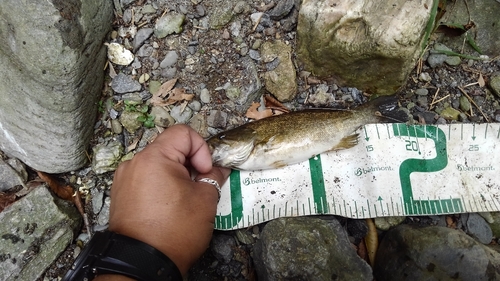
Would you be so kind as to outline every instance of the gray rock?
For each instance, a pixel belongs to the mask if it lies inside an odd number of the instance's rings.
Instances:
[[[0,159],[0,192],[3,192],[8,190],[18,185],[24,185],[25,182],[27,178],[27,175],[25,169],[23,174],[21,171],[21,174],[16,171],[12,166],[5,162]],[[23,176],[26,175],[26,177]]]
[[[260,61],[261,59],[259,51],[252,49],[250,50],[249,50],[248,54],[250,57],[251,58],[256,61]],[[260,48],[260,45],[259,46]]]
[[[132,64],[133,67],[137,69],[141,68],[141,64],[142,65],[138,57],[148,57],[152,55],[154,51],[154,49],[151,45],[147,45],[147,44],[139,48],[140,49],[136,52],[136,56],[133,63]]]
[[[328,93],[328,85],[324,84],[319,84],[316,88],[314,92],[314,93],[309,96],[308,103],[313,105],[317,107],[324,107],[335,101],[335,99],[332,93]]]
[[[255,243],[255,240],[251,232],[245,229],[238,229],[240,230],[236,230],[236,236],[239,242],[240,242],[246,245],[251,245]]]
[[[99,214],[101,210],[104,203],[104,194],[103,190],[97,188],[93,188],[89,191],[91,192],[92,199],[92,210],[94,215]]]
[[[468,98],[464,96],[461,96],[459,99],[459,106],[462,111],[468,112],[470,110],[471,106],[471,104]]]
[[[176,122],[177,123],[183,124],[187,124],[193,115],[193,113],[192,109],[186,106],[182,105],[178,105],[173,107],[170,113],[170,114]]]
[[[177,63],[178,57],[178,55],[176,51],[169,51],[165,56],[165,57],[160,64],[160,67],[163,68],[168,68],[173,66]]]
[[[122,98],[126,104],[133,105],[138,105],[143,104],[143,99],[140,93],[136,92],[132,92],[134,93],[129,93],[122,95]]]
[[[427,96],[429,92],[427,89],[423,88],[420,88],[416,90],[415,93],[416,95]]]
[[[141,47],[145,40],[146,41],[153,33],[153,29],[151,28],[141,28],[137,33],[134,38],[133,43],[134,52],[140,47]]]
[[[211,242],[212,243],[211,248],[212,252],[217,259],[222,262],[226,264],[228,264],[231,260],[234,254],[234,250],[233,250],[236,244],[235,241],[232,236],[223,234],[217,234],[219,235],[214,235]]]
[[[380,244],[377,254],[377,259],[374,269],[374,275],[377,280],[452,280],[456,279],[463,280],[498,280],[500,276],[500,254],[475,240],[460,231],[444,227],[432,226],[421,228],[403,224],[396,227],[387,232]]]
[[[204,113],[196,113],[190,120],[188,124],[189,126],[195,130],[198,134],[204,138],[207,138],[211,136],[208,132],[208,130],[206,118],[206,114]]]
[[[333,72],[337,81],[341,81],[344,85],[353,86],[361,90],[384,95],[392,94],[405,83],[421,51],[421,44],[423,40],[423,31],[429,21],[430,9],[421,9],[422,5],[432,5],[432,1],[428,0],[423,3],[401,0],[390,2],[380,2],[374,6],[372,1],[347,1],[317,0],[315,1],[302,1],[299,12],[297,28],[297,57],[304,65],[306,70],[311,72],[320,77],[332,77]],[[380,15],[391,15],[389,18]],[[422,32],[413,32],[418,29]],[[398,25],[397,29],[391,28]]]
[[[349,241],[344,229],[336,219],[326,220],[309,217],[298,217],[294,218],[280,218],[269,222],[264,228],[254,248],[254,258],[255,266],[259,280],[374,280],[369,265],[358,256]]]
[[[493,218],[493,222],[489,223],[491,230],[492,228],[492,233],[495,238],[500,238],[500,212],[492,212],[491,214]]]
[[[228,116],[226,112],[218,110],[211,110],[209,115],[207,118],[207,125],[211,127],[225,129],[227,125],[227,118]]]
[[[446,11],[440,21],[445,23],[466,24],[471,18],[476,26],[466,34],[474,33],[473,38],[475,43],[483,53],[491,57],[495,57],[500,55],[500,30],[498,27],[498,16],[500,13],[500,6],[498,1],[490,0],[481,1],[475,0],[471,2],[456,1],[446,6]],[[477,53],[465,39],[465,33],[460,36],[447,36],[439,40],[456,50],[462,50],[466,53],[477,55]]]
[[[104,78],[103,68],[106,61],[106,47],[102,45],[111,29],[111,22],[113,15],[113,2],[105,0],[81,1],[52,1],[38,0],[30,1],[28,9],[15,0],[2,0],[0,4],[0,33],[3,38],[0,42],[0,81],[9,81],[0,85],[0,149],[35,169],[52,173],[60,173],[78,169],[88,161],[85,152],[92,136],[98,101],[100,97]]]
[[[277,5],[267,12],[272,20],[279,20],[289,14],[293,7],[295,3],[295,0],[281,0],[277,2]]]
[[[273,42],[268,41],[262,44],[261,49],[261,54],[265,61],[267,57],[277,57],[281,63],[272,71],[266,72],[264,77],[266,89],[277,98],[280,102],[287,102],[294,98],[297,92],[296,75],[295,68],[291,60],[291,47],[280,40],[277,40]]]
[[[466,227],[466,233],[473,237],[478,241],[484,244],[490,244],[493,238],[492,230],[488,224],[483,217],[476,213],[472,213],[468,214],[462,214],[461,219]]]
[[[191,100],[193,101],[189,102],[188,107],[189,107],[195,112],[196,112],[200,111],[201,107],[201,103],[197,100]]]
[[[81,218],[75,207],[69,203],[54,197],[47,187],[43,186],[37,188],[18,201],[6,208],[0,215],[0,233],[1,237],[0,242],[0,280],[37,280],[57,257],[63,252],[73,239],[73,234],[79,229]]]
[[[177,71],[176,67],[170,67],[163,69],[161,72],[161,76],[165,78],[170,79],[174,78],[176,75]]]
[[[110,207],[111,198],[109,196],[104,199],[104,203],[100,212],[97,218],[97,224],[101,226],[107,225],[109,223],[109,219]]]
[[[201,102],[205,103],[206,104],[210,103],[211,99],[211,96],[209,90],[205,88],[203,88],[200,93],[200,98]]]
[[[123,127],[118,119],[112,119],[111,122],[111,128],[114,134],[121,134],[123,131]]]
[[[457,56],[448,56],[445,61],[445,63],[451,66],[455,66],[460,65],[461,61],[461,58]]]
[[[133,111],[130,111],[124,110],[120,116],[119,120],[122,125],[129,133],[133,133],[138,129],[142,127],[142,122],[139,121],[138,118],[143,115],[142,113]]]
[[[118,75],[113,78],[111,85],[112,89],[117,93],[121,94],[126,93],[140,91],[141,89],[141,85],[138,81],[134,80],[131,76],[124,74],[120,72]]]
[[[378,217],[374,219],[374,222],[377,228],[381,230],[385,230],[386,231],[393,227],[394,227],[402,223],[406,218],[407,217],[401,216],[397,216],[393,217]]]
[[[96,145],[93,149],[92,170],[97,174],[101,174],[110,171],[114,171],[117,167],[123,154],[124,149],[121,143],[117,142],[118,141],[113,141],[106,145],[104,144],[100,144]]]
[[[180,33],[182,30],[182,26],[184,22],[185,15],[173,12],[165,15],[158,20],[155,25],[154,32],[155,36],[160,39],[165,37],[173,33]]]
[[[242,66],[242,70],[239,74],[240,79],[239,83],[240,87],[238,87],[240,92],[238,96],[231,100],[237,104],[237,110],[246,110],[253,100],[255,100],[259,95],[262,86],[258,72],[255,64],[251,59],[247,57],[243,57],[237,62]],[[227,86],[226,91],[230,88]]]
[[[155,125],[166,128],[174,124],[176,122],[175,121],[169,113],[164,107],[157,106],[153,106],[151,109],[151,113],[149,113],[155,117],[154,121]]]
[[[432,79],[429,73],[425,72],[422,72],[419,76],[419,80],[422,81],[426,82],[430,82]]]
[[[445,62],[448,57],[447,55],[441,54],[435,53],[437,54],[430,54],[428,58],[427,57],[427,61],[430,67],[434,68],[441,65]]]
[[[497,97],[500,97],[500,72],[494,72],[490,77],[490,81],[489,79],[488,85],[492,91],[493,93],[497,95]]]
[[[230,22],[234,15],[233,7],[234,3],[233,0],[221,0],[219,4],[212,7],[212,9],[208,10],[209,22],[210,27],[214,29],[219,29],[221,28]]]

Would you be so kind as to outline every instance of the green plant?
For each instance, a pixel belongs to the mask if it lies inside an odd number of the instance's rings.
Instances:
[[[148,105],[142,104],[135,104],[131,101],[124,101],[125,107],[124,111],[138,112],[142,114],[136,118],[138,121],[143,123],[144,126],[148,128],[153,128],[154,126],[154,122],[155,116],[148,113],[149,109]]]
[[[145,127],[149,128],[153,128],[155,126],[154,123],[155,116],[150,114],[145,114],[140,116],[136,119],[141,122],[142,122]]]
[[[105,112],[105,108],[103,100],[100,100],[97,105],[98,105],[98,110],[100,113],[104,113]]]

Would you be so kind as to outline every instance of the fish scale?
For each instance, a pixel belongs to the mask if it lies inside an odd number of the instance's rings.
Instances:
[[[385,117],[380,117],[376,113],[386,108],[393,109],[398,100],[393,97],[381,97],[352,110],[311,110],[299,111],[258,120],[222,133],[211,138],[207,141],[210,148],[215,165],[242,170],[273,169],[300,162],[318,154],[328,151],[348,148],[354,146],[357,142],[353,135],[355,130],[364,124],[380,122]]]

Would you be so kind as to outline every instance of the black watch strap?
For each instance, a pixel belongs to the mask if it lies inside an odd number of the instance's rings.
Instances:
[[[164,254],[150,245],[135,239],[109,231],[103,232],[96,232],[62,280],[64,281],[91,280],[97,275],[106,274],[118,274],[139,280],[150,280],[154,281],[167,280],[183,280],[180,272],[176,265]]]

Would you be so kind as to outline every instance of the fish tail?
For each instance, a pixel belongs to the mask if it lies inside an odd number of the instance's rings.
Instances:
[[[375,116],[377,122],[385,123],[390,122],[395,122],[404,123],[409,121],[409,113],[403,108],[399,105],[399,101],[397,97],[393,96],[382,96],[377,98],[376,98],[361,106],[361,110],[365,111],[371,116]]]

